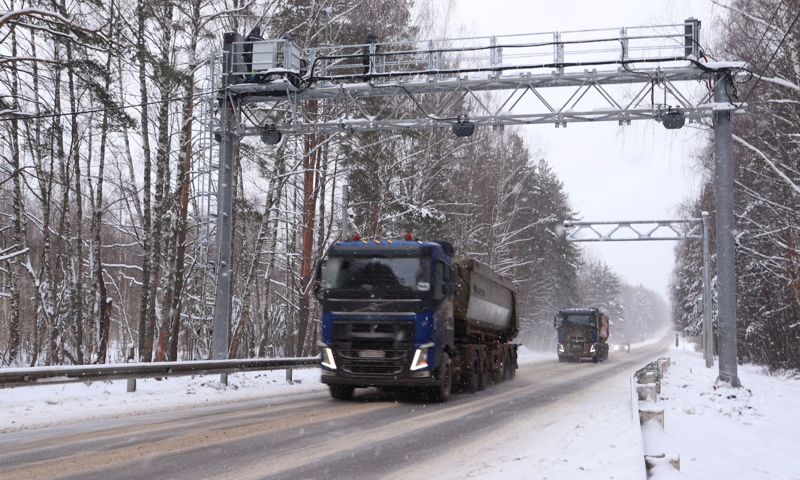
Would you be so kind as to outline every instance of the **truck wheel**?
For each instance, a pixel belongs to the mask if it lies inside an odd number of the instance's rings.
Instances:
[[[330,395],[331,393],[332,398],[339,400],[348,400],[352,398],[354,390],[354,387],[349,386],[345,385],[329,385]]]
[[[485,390],[489,384],[489,377],[491,373],[488,365],[485,361],[481,363],[480,373],[479,390]]]
[[[476,393],[480,388],[482,382],[480,368],[480,363],[476,360],[473,365],[472,372],[469,378],[469,382],[467,385],[467,390],[471,393]]]
[[[443,352],[443,360],[441,368],[442,377],[439,385],[431,388],[429,393],[432,401],[440,403],[448,401],[451,392],[452,384],[452,366],[449,355],[445,352]]]
[[[507,379],[510,380],[514,379],[516,375],[516,370],[513,359],[513,353],[509,351],[507,359],[508,365],[508,374]]]
[[[599,358],[598,356],[594,356],[593,358],[592,356],[592,361],[593,363],[597,363],[599,362]]]

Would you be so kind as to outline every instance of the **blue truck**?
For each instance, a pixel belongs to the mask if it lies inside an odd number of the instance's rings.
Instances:
[[[492,383],[514,377],[517,367],[517,345],[512,343],[519,330],[516,286],[474,259],[455,257],[452,245],[447,242],[416,241],[408,238],[401,240],[359,240],[339,242],[332,245],[317,271],[315,293],[321,305],[321,382],[328,385],[333,399],[351,399],[355,388],[376,387],[387,390],[422,390],[433,401],[446,402],[454,386],[474,392]]]

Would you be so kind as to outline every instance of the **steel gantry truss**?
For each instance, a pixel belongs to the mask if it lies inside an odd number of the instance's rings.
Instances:
[[[652,241],[702,239],[702,219],[687,219],[683,220],[654,220],[593,222],[577,221],[565,221],[564,224],[567,240],[574,242],[630,241]]]
[[[230,34],[222,73],[232,102],[242,109],[247,121],[237,124],[237,135],[260,135],[265,126],[287,134],[327,133],[445,127],[467,120],[477,126],[544,124],[563,126],[573,122],[613,121],[623,125],[642,118],[660,121],[666,116],[679,113],[690,123],[709,118],[715,106],[710,88],[703,89],[703,95],[693,97],[680,83],[710,81],[719,70],[716,63],[703,64],[699,42],[699,22],[691,18],[682,24],[488,37],[318,47],[300,50],[286,40],[249,40]],[[304,107],[312,100],[326,101],[331,115],[325,119],[307,115]],[[459,110],[467,99],[471,107],[469,112]],[[636,87],[633,91],[613,87],[622,85]],[[496,98],[488,99],[484,92],[497,92]]]
[[[708,224],[709,213],[704,211],[699,218],[671,220],[611,221],[594,222],[580,221],[564,221],[564,231],[566,239],[571,242],[617,242],[640,241],[673,241],[702,240],[703,246],[703,291],[702,295],[703,315],[703,344],[705,363],[708,368],[713,367],[713,346],[710,283],[710,254]]]
[[[470,135],[476,126],[551,124],[559,128],[573,122],[616,122],[622,126],[634,120],[656,120],[668,128],[680,128],[686,122],[714,121],[717,149],[718,170],[730,175],[730,115],[741,108],[730,99],[732,75],[745,64],[734,62],[705,62],[699,41],[700,21],[690,18],[682,24],[421,41],[378,42],[371,35],[364,44],[330,45],[301,49],[287,39],[265,40],[253,34],[225,33],[219,63],[220,90],[215,91],[220,107],[216,134],[220,140],[217,200],[218,279],[212,345],[213,358],[226,358],[230,317],[230,251],[232,204],[231,165],[236,143],[244,136],[260,136],[265,143],[277,144],[287,134],[346,134],[370,131],[399,131],[426,128],[452,128],[456,136]],[[721,328],[720,379],[738,385],[735,337],[735,288],[732,265],[720,268],[720,308]],[[718,249],[725,261],[733,262],[732,197],[723,191],[717,201],[718,232],[732,232],[718,236]],[[732,182],[717,185],[717,193],[722,189],[732,190]],[[719,227],[720,218],[727,224],[728,230]]]

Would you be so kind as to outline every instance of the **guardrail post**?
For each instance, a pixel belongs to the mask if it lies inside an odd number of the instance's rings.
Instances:
[[[228,384],[228,373],[221,373],[220,376],[220,383],[223,385],[227,386]]]
[[[286,371],[285,378],[288,383],[292,384],[293,382],[293,369],[291,368],[287,368]]]
[[[127,381],[126,392],[128,393],[132,393],[136,392],[137,379],[135,378],[128,378]]]
[[[637,382],[636,387],[638,399],[640,401],[651,401],[653,402],[657,401],[657,397],[656,386],[654,383],[644,384],[638,384]]]

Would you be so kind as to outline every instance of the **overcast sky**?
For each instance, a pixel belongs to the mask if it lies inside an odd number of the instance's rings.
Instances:
[[[615,123],[571,124],[564,128],[542,125],[522,127],[521,131],[533,151],[538,151],[548,160],[564,183],[574,209],[586,221],[671,219],[677,217],[680,204],[694,197],[699,189],[700,179],[695,158],[707,136],[706,132],[687,128],[669,132],[656,122],[640,121],[621,128]],[[682,23],[686,18],[695,17],[703,22],[701,33],[706,45],[713,39],[715,18],[724,13],[721,8],[705,0],[455,0],[455,11],[448,35],[462,34],[478,36]],[[640,284],[666,295],[674,258],[675,242],[624,242],[620,243],[581,244],[595,256],[603,259],[630,284]]]

